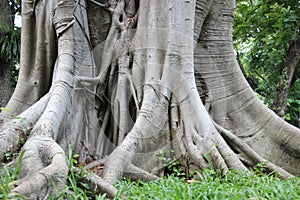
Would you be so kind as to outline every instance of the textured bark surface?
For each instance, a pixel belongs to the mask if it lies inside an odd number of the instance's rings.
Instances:
[[[57,52],[56,40],[53,23],[53,13],[54,7],[57,3],[56,1],[42,2],[38,3],[34,0],[31,0],[22,2],[22,18],[21,41],[21,46],[20,65],[22,66],[20,69],[18,83],[12,96],[7,106],[5,107],[11,108],[13,115],[19,114],[38,100],[47,93],[50,87],[54,65],[57,56],[56,52]]]
[[[0,70],[1,68],[0,75],[0,95],[1,93],[0,102],[0,107],[5,107],[5,106],[9,100],[12,93],[11,81],[11,64],[9,61],[5,61],[5,59],[0,57]]]
[[[30,130],[30,134],[21,150],[25,150],[21,173],[22,178],[12,191],[12,195],[21,194],[28,198],[45,197],[55,190],[52,180],[58,184],[58,189],[63,186],[68,170],[64,154],[70,144],[75,152],[80,154],[80,163],[91,158],[95,160],[86,167],[90,168],[99,165],[105,165],[100,177],[94,174],[84,178],[92,188],[96,188],[112,197],[117,193],[111,184],[123,177],[129,177],[133,179],[153,180],[163,173],[163,163],[159,158],[162,151],[178,159],[188,173],[195,169],[200,171],[211,163],[215,169],[220,169],[225,175],[230,169],[247,170],[262,161],[272,171],[278,172],[282,178],[289,178],[300,174],[300,130],[286,123],[261,103],[247,83],[235,59],[232,41],[232,25],[234,18],[235,2],[231,0],[193,0],[179,1],[157,0],[83,1],[62,0],[50,1],[42,0],[23,2],[22,52],[21,57],[22,70],[16,91],[9,104],[15,113],[26,119],[24,123],[15,119],[2,124],[0,135],[0,159],[3,160],[5,151],[17,151],[19,147],[16,141]]]
[[[7,103],[12,93],[12,89],[10,80],[11,78],[11,61],[6,58],[0,56],[0,103],[0,107],[4,107]],[[0,0],[0,14],[1,12],[0,19],[0,38],[1,38],[10,33],[10,31],[13,27],[13,15],[8,2],[7,0]],[[0,44],[0,49],[2,49],[2,47]]]

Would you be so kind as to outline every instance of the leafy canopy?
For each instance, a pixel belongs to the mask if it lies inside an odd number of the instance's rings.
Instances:
[[[273,103],[275,96],[277,87],[285,80],[288,71],[285,65],[285,60],[291,43],[300,37],[299,29],[300,23],[300,1],[290,0],[256,0],[252,1],[246,0],[238,0],[236,16],[234,27],[234,43],[238,58],[242,65],[253,88],[260,96],[263,101],[270,107]],[[298,67],[293,79],[287,102],[288,107],[285,119],[293,124],[295,120],[299,120],[300,106],[300,94],[299,90],[300,86],[300,71]]]

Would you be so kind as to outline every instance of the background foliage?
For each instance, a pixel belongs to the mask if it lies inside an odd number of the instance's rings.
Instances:
[[[1,57],[6,59],[6,61],[10,61],[12,65],[11,72],[11,83],[14,88],[15,86],[18,78],[18,74],[20,59],[20,46],[21,32],[21,28],[16,26],[12,27],[4,27],[3,23],[0,20],[0,29],[5,29],[6,34],[0,38],[0,49]],[[10,7],[11,12],[11,16],[14,20],[15,19],[15,15],[18,14],[20,15],[21,11],[21,0],[8,0]],[[0,71],[1,69],[1,64],[0,66]]]
[[[300,38],[299,33],[300,1],[294,0],[278,0],[274,1],[270,0],[237,0],[237,7],[236,18],[234,26],[234,43],[240,65],[243,69],[250,85],[257,93],[267,106],[276,111],[272,106],[274,102],[276,91],[286,78],[288,70],[284,60],[288,57],[288,54],[291,43]],[[299,127],[300,111],[300,68],[298,63],[297,68],[292,80],[291,86],[289,90],[287,102],[287,109],[285,115],[285,120]]]

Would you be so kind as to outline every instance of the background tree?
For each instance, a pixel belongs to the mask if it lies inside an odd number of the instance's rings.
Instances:
[[[20,173],[20,179],[10,195],[23,195],[27,198],[45,197],[63,187],[66,181],[68,169],[65,153],[70,144],[79,156],[80,162],[95,160],[87,166],[104,165],[104,170],[100,173],[101,178],[93,174],[86,177],[86,182],[113,197],[117,191],[110,185],[125,176],[134,179],[152,180],[158,177],[162,171],[161,152],[173,152],[173,156],[178,159],[187,173],[205,168],[210,164],[225,175],[230,169],[247,170],[262,161],[267,169],[277,172],[281,178],[289,178],[300,174],[300,130],[285,122],[275,114],[265,107],[248,85],[236,61],[232,40],[232,27],[236,2],[232,0],[188,0],[184,1],[152,0],[89,1],[57,0],[29,0],[22,3],[22,16],[21,66],[19,79],[14,93],[7,106],[11,109],[11,113],[1,112],[2,121],[0,135],[0,160],[4,160],[6,152],[25,150]],[[17,118],[9,119],[17,114]],[[19,141],[26,141],[24,145]]]
[[[299,20],[300,16],[299,1],[278,1],[263,0],[249,1],[239,0],[237,6],[237,13],[234,30],[235,46],[240,63],[245,70],[247,78],[253,88],[261,97],[265,103],[281,117],[285,119],[289,122],[299,127],[300,120],[300,96],[299,89],[300,85],[299,77],[300,71],[299,67],[300,51],[300,43]]]
[[[0,87],[1,94],[0,103],[0,107],[5,105],[8,101],[12,92],[10,81],[10,72],[11,64],[9,60],[1,54],[0,61],[0,65],[1,69],[0,74],[0,78],[1,82]],[[0,10],[2,14],[0,18],[0,36],[1,40],[9,33],[13,26],[13,19],[9,4],[6,0],[1,0],[0,5]],[[2,43],[1,48],[1,49],[5,48]]]
[[[12,81],[11,78],[15,78],[17,75],[17,71],[14,66],[19,63],[20,47],[20,30],[18,27],[14,27],[14,22],[15,14],[20,11],[20,1],[16,1],[0,0],[0,13],[1,11],[0,20],[0,77],[0,95],[1,93],[0,102],[0,107],[4,107],[8,101],[13,91],[13,87],[15,86],[16,80]]]

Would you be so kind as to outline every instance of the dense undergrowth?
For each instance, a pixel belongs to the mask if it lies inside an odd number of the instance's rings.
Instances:
[[[174,162],[165,168],[171,173],[160,179],[147,183],[140,181],[135,182],[128,179],[120,181],[116,186],[119,192],[115,199],[126,199],[130,200],[145,199],[156,199],[160,200],[165,199],[175,200],[194,199],[250,199],[254,200],[273,199],[300,199],[300,178],[298,177],[288,180],[280,180],[276,174],[265,174],[263,164],[254,169],[251,175],[241,171],[232,171],[224,177],[220,172],[209,168],[205,169],[202,173],[196,173],[193,175],[185,175],[181,169]],[[88,186],[80,181],[82,177],[88,173],[82,170],[72,171],[72,167],[77,164],[76,159],[77,155],[73,155],[70,148],[68,160],[70,169],[68,179],[68,185],[58,194],[49,194],[48,199],[80,199],[84,200],[91,199],[97,199],[95,200],[106,199],[104,195],[98,195],[90,192]],[[3,164],[0,170],[1,177],[0,182],[0,199],[8,199],[8,195],[12,187],[14,187],[14,181],[18,179],[21,163],[22,154],[15,165],[9,165]],[[25,199],[21,197],[13,197],[13,199]]]

